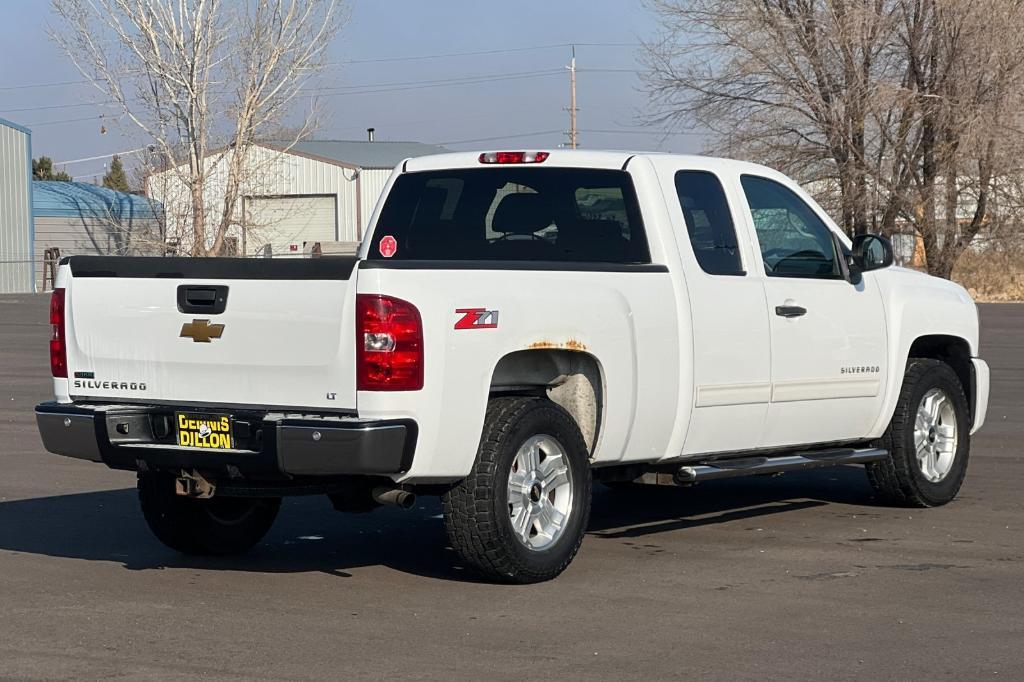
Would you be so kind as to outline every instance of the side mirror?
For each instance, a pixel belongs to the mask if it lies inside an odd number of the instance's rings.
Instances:
[[[880,269],[891,266],[894,261],[893,247],[890,241],[881,235],[864,234],[855,236],[852,243],[851,256],[853,261],[859,268],[863,272]]]

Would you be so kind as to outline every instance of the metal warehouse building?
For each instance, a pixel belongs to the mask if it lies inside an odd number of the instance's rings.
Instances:
[[[270,252],[273,256],[301,254],[304,243],[358,242],[362,237],[377,201],[393,168],[406,158],[446,152],[443,147],[415,142],[307,140],[290,145],[270,142],[257,145],[252,152],[254,166],[260,169],[258,183],[249,178],[245,183],[236,222],[246,227],[233,236],[232,249],[243,256]],[[174,169],[151,174],[147,181],[147,194],[165,206],[170,236],[176,228],[187,233],[189,202]],[[210,168],[211,178],[205,199],[207,207],[218,208],[223,205],[223,189],[226,179],[226,161]]]
[[[103,187],[78,182],[33,181],[33,200],[35,273],[45,273],[49,262],[44,262],[47,252],[61,256],[86,254],[95,255],[163,255],[165,249],[161,220],[161,207],[146,197],[120,192]],[[36,286],[43,290],[43,274],[37,274]]]
[[[0,293],[24,293],[33,291],[34,277],[32,251],[31,133],[28,129],[0,118]]]

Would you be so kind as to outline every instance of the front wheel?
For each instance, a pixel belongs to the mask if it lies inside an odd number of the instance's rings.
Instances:
[[[882,439],[881,446],[889,449],[890,457],[866,465],[869,480],[877,495],[886,502],[906,506],[931,507],[946,504],[955,498],[966,475],[969,453],[970,414],[967,400],[957,374],[945,363],[930,359],[911,358],[908,362],[903,385],[892,420]]]
[[[580,547],[589,519],[592,485],[587,449],[577,424],[563,408],[543,398],[498,398],[489,402],[477,457],[471,473],[443,496],[444,518],[450,542],[464,561],[490,579],[516,583],[534,583],[554,578],[568,566]]]
[[[281,502],[280,498],[249,498],[215,497],[208,499],[196,499],[176,495],[174,488],[174,478],[167,474],[140,474],[138,483],[139,497],[144,517],[155,536],[171,549],[190,555],[224,555],[241,553],[249,549],[265,536],[276,518]]]

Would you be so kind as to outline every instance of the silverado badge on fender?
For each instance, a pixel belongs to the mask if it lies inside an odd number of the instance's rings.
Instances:
[[[222,336],[225,326],[224,324],[210,324],[209,319],[193,319],[192,323],[187,323],[183,324],[180,334],[180,338],[192,338],[194,342],[203,343],[210,343],[212,339],[218,339]]]

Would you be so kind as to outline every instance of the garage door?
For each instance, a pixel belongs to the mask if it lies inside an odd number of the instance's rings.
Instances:
[[[335,195],[325,196],[252,197],[246,198],[246,220],[250,227],[246,236],[246,253],[251,254],[261,253],[269,243],[273,256],[301,255],[304,242],[331,242],[336,240],[336,229],[337,221]]]

